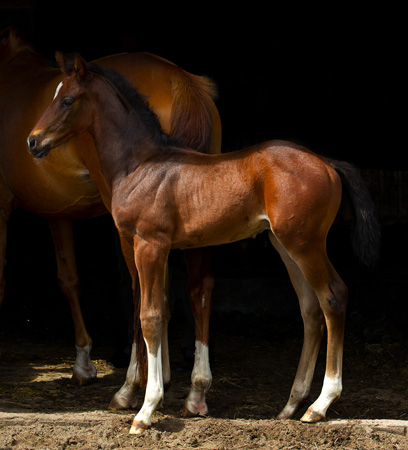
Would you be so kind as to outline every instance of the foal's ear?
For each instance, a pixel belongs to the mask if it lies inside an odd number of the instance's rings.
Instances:
[[[75,54],[74,59],[74,69],[77,75],[79,76],[80,80],[84,80],[88,75],[89,71],[88,70],[86,61],[78,54]]]
[[[81,80],[84,80],[87,76],[89,72],[87,66],[86,61],[78,54],[74,54],[74,61],[67,59],[61,52],[56,52],[55,56],[58,63],[62,71],[68,76],[69,76],[75,73],[78,75]]]
[[[72,75],[74,71],[74,67],[72,61],[65,57],[62,53],[57,51],[55,55],[56,60],[61,70],[68,76]]]

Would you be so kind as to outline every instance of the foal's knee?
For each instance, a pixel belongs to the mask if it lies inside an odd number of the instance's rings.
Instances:
[[[164,325],[164,315],[160,313],[150,313],[148,314],[141,314],[140,318],[141,322],[141,326],[144,339],[149,342],[153,341],[157,341],[157,345],[161,339],[161,333],[163,329]],[[149,349],[151,351],[153,350]]]

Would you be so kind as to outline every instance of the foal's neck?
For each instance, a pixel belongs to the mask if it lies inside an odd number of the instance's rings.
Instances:
[[[135,171],[141,163],[154,153],[156,147],[154,138],[149,131],[136,111],[132,109],[120,95],[110,86],[107,94],[105,89],[102,95],[96,94],[94,98],[96,111],[93,122],[89,131],[93,137],[101,170],[107,184],[111,187]]]

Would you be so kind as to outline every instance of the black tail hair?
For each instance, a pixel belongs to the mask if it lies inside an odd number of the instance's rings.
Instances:
[[[375,210],[375,206],[369,191],[358,169],[350,163],[339,161],[329,160],[330,165],[336,170],[339,175],[346,190],[350,197],[353,207],[355,215],[355,222],[352,227],[352,243],[353,249],[361,264],[369,269],[373,269],[378,262],[380,254],[381,238],[381,231]]]

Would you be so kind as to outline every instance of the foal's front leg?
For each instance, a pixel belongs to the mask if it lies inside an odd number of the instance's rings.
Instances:
[[[126,376],[125,382],[120,389],[116,392],[109,405],[109,409],[114,410],[133,408],[137,408],[137,395],[140,387],[145,388],[145,385],[140,386],[140,376],[137,358],[137,345],[139,345],[137,335],[136,328],[138,321],[139,308],[136,306],[140,301],[140,295],[139,280],[137,274],[132,272],[133,281],[134,302],[135,306],[134,311],[134,334],[130,361]],[[162,345],[163,383],[165,387],[169,385],[171,376],[168,343],[168,325],[170,318],[170,309],[167,296],[168,290],[168,271],[166,266],[166,294],[164,297],[164,323],[162,331]]]
[[[145,397],[143,405],[133,422],[130,433],[140,435],[143,431],[151,426],[152,415],[158,405],[161,401],[164,393],[162,359],[162,335],[165,330],[166,312],[166,264],[169,251],[156,243],[150,243],[135,237],[135,262],[139,275],[141,294],[140,322],[147,349],[148,369],[148,376]]]

